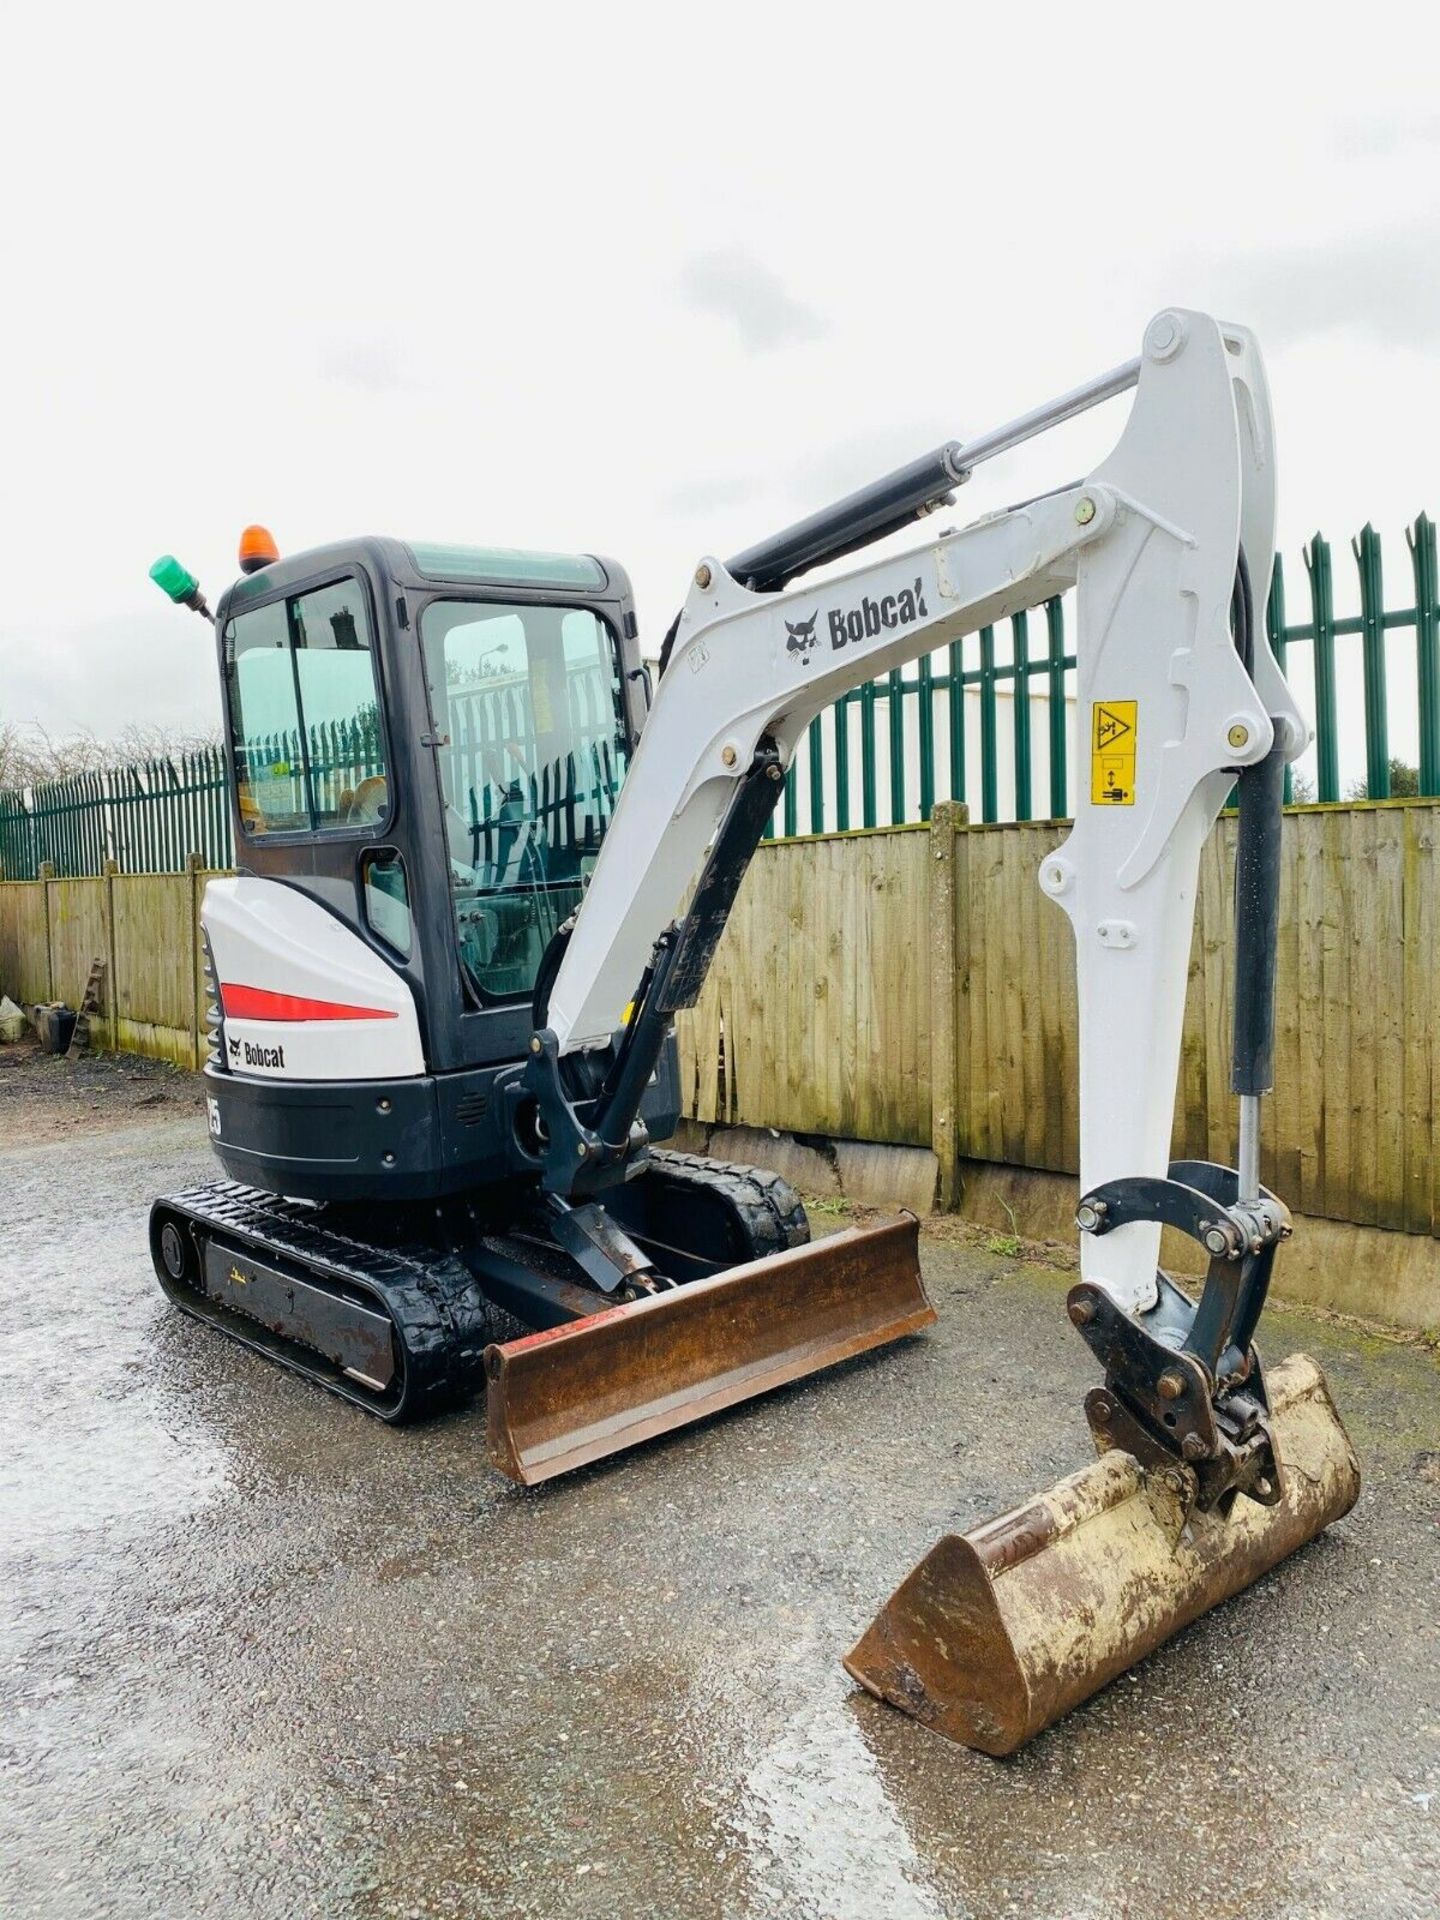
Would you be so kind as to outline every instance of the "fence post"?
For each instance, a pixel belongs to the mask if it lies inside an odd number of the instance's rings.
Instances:
[[[1437,569],[1436,525],[1422,512],[1406,535],[1412,561],[1416,606],[1416,636],[1419,713],[1419,794],[1440,796],[1440,573]]]
[[[54,1002],[54,975],[50,886],[56,875],[55,864],[49,860],[38,863],[37,876],[43,888],[45,923],[46,979],[46,1002]]]
[[[1282,557],[1277,551],[1274,557],[1271,582],[1266,604],[1265,622],[1267,639],[1273,655],[1283,675],[1287,665],[1287,649],[1285,599]],[[1293,768],[1287,763],[1284,776],[1283,801],[1286,806],[1293,802]]]
[[[957,873],[963,829],[968,822],[968,808],[962,803],[948,801],[935,804],[930,823],[931,1018],[931,1142],[938,1164],[936,1204],[941,1211],[953,1211],[960,1199],[959,1156],[959,1051],[957,1044],[960,1016],[958,1001],[960,974],[957,952]]]
[[[822,729],[821,720],[818,715],[807,728],[808,756],[810,831],[814,834],[824,833],[824,794]]]
[[[1012,617],[1013,702],[1012,709],[1014,764],[1014,819],[1029,822],[1033,816],[1033,801],[1031,757],[1030,673],[1028,614],[1022,610]]]
[[[1380,801],[1390,796],[1385,644],[1383,622],[1383,583],[1380,539],[1369,522],[1351,546],[1359,572],[1361,603],[1363,677],[1367,764],[1367,798]]]
[[[996,677],[993,625],[980,628],[980,734],[982,819],[987,825],[998,820]]]
[[[951,800],[963,803],[966,799],[965,738],[963,684],[963,649],[961,641],[951,641],[948,646],[947,663],[947,710],[949,745],[949,783]]]
[[[864,828],[874,828],[877,823],[876,751],[875,722],[876,687],[874,681],[866,681],[860,690],[862,766],[862,816]]]
[[[903,824],[906,818],[905,799],[904,683],[901,671],[896,667],[890,671],[887,682],[887,710],[889,755],[890,818],[893,825]]]
[[[934,697],[932,657],[929,653],[921,656],[919,665],[918,702],[919,779],[920,783],[919,808],[921,821],[929,822],[933,811],[935,794]]]
[[[1046,603],[1049,749],[1050,769],[1050,817],[1058,819],[1068,814],[1067,739],[1068,716],[1065,694],[1065,645],[1063,601],[1057,596]]]
[[[833,708],[833,733],[835,764],[836,826],[839,831],[848,831],[850,826],[849,741],[849,713],[853,704],[853,695],[848,692],[840,696]]]
[[[1338,728],[1335,685],[1333,588],[1330,546],[1317,532],[1303,554],[1309,575],[1314,633],[1313,647],[1318,797],[1321,802],[1336,802],[1339,798]]]
[[[117,971],[117,950],[114,903],[114,881],[120,870],[118,861],[112,857],[106,859],[103,864],[106,951],[105,955],[106,973],[104,1002],[108,1009],[108,1034],[110,1051],[119,1051],[119,985]]]

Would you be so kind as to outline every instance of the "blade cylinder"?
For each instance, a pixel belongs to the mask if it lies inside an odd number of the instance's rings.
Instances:
[[[1145,1472],[1131,1454],[1112,1450],[1030,1503],[962,1535],[945,1536],[906,1578],[843,1663],[865,1688],[954,1740],[999,1757],[1013,1752],[1207,1611],[1248,1586],[1350,1509],[1359,1492],[1359,1466],[1317,1364],[1299,1353],[1267,1372],[1283,1498],[1270,1508],[1240,1497],[1229,1514],[1185,1512],[1182,1472]]]
[[[855,1229],[487,1350],[487,1450],[492,1464],[517,1481],[533,1485],[930,1325],[937,1317],[923,1289],[918,1262],[918,1223],[906,1219],[868,1229]]]

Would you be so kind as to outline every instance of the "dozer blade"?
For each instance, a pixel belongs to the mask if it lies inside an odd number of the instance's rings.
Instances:
[[[1359,1494],[1359,1466],[1317,1364],[1299,1353],[1268,1372],[1272,1429],[1283,1494],[1273,1507],[1237,1497],[1228,1517],[1186,1509],[1184,1468],[1145,1472],[1131,1454],[1113,1450],[1032,1502],[965,1534],[944,1537],[900,1586],[843,1664],[862,1686],[948,1737],[993,1755],[1007,1756],[1207,1611],[1251,1584],[1349,1510]]]
[[[936,1320],[919,1275],[917,1222],[906,1219],[873,1228],[848,1230],[589,1317],[487,1349],[487,1447],[492,1464],[524,1485],[547,1480],[926,1327]]]

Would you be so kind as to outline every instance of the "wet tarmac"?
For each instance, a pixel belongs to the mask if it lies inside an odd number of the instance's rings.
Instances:
[[[942,1323],[935,1332],[553,1486],[523,1493],[483,1468],[478,1410],[408,1433],[391,1432],[166,1309],[149,1274],[143,1223],[149,1195],[207,1172],[198,1123],[167,1114],[73,1139],[0,1152],[0,1289],[9,1377],[1,1408],[4,1780],[0,1795],[0,1914],[20,1917],[233,1915],[255,1920],[537,1915],[936,1920],[941,1916],[1428,1917],[1440,1907],[1440,1381],[1434,1356],[1278,1311],[1266,1323],[1271,1355],[1302,1345],[1325,1364],[1367,1472],[1360,1507],[1320,1541],[1005,1764],[952,1747],[852,1688],[837,1658],[901,1575],[942,1530],[968,1526],[1083,1463],[1087,1355],[1062,1315],[1063,1275],[932,1240],[923,1257]]]

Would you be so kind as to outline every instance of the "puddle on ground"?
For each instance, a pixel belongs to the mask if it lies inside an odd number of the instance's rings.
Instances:
[[[952,1920],[952,1913],[927,1886],[928,1871],[893,1806],[874,1759],[844,1703],[830,1703],[808,1710],[762,1750],[744,1774],[731,1822],[749,1857],[759,1909],[793,1915],[863,1913],[877,1920]]]
[[[150,1380],[143,1336],[78,1313],[24,1327],[9,1304],[5,1306],[10,1377],[25,1381],[24,1393],[10,1397],[0,1416],[0,1506],[5,1511],[8,1551],[12,1554],[40,1553],[96,1530],[171,1522],[205,1507],[226,1485],[226,1454],[204,1421],[189,1415]]]
[[[32,1557],[61,1562],[92,1534],[171,1523],[206,1507],[227,1484],[227,1451],[172,1364],[159,1331],[166,1309],[150,1282],[142,1213],[117,1232],[114,1221],[78,1219],[54,1150],[6,1157],[10,1198],[29,1216],[0,1261],[0,1317],[5,1325],[9,1388],[0,1401],[0,1509],[5,1515],[5,1554],[14,1563]]]

